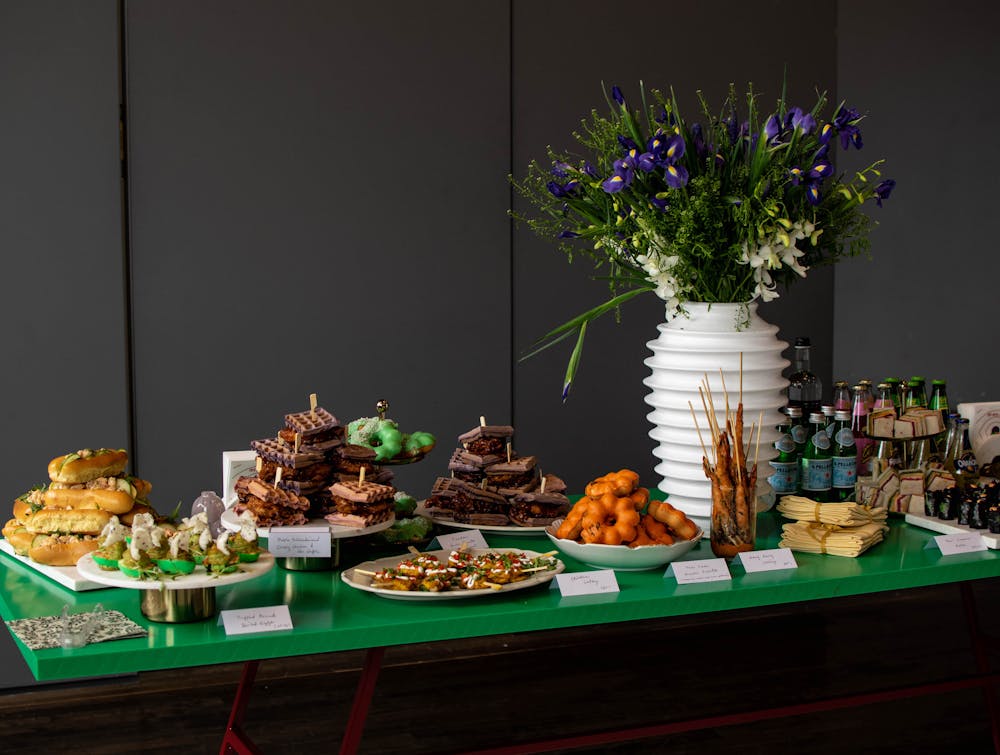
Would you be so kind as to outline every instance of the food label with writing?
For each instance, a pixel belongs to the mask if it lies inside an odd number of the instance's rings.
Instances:
[[[802,458],[801,463],[801,484],[803,490],[816,491],[830,490],[832,484],[832,459],[814,459]]]
[[[832,485],[836,488],[852,488],[855,486],[857,470],[856,459],[853,455],[845,457],[834,457],[832,460]]]

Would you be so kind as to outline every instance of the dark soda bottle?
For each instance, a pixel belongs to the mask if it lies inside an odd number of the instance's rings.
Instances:
[[[794,373],[789,377],[788,398],[788,406],[801,408],[804,416],[808,417],[811,413],[820,411],[822,394],[822,383],[816,375],[810,370],[810,358],[811,343],[808,337],[798,337],[794,346]]]

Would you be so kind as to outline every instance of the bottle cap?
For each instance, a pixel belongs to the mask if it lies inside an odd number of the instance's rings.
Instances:
[[[849,383],[843,380],[839,380],[834,383],[835,389],[845,388],[849,387]]]
[[[946,381],[942,379],[936,379],[932,380],[932,385],[936,386],[941,385],[939,386],[944,386],[946,385]]]
[[[925,382],[925,377],[923,376],[911,376],[910,380],[911,382],[916,381],[921,382]]]
[[[917,378],[911,378],[907,384],[910,387],[919,387],[923,381]]]
[[[795,343],[795,347],[807,347],[811,346],[810,337],[797,337]]]
[[[833,415],[835,411],[835,407],[832,405],[822,405],[821,410],[822,414],[827,415]]]
[[[803,413],[801,407],[790,406],[785,408],[785,413],[790,417],[802,417]]]
[[[824,415],[820,412],[811,412],[810,415],[810,422],[815,423],[824,423],[825,419]]]
[[[884,383],[891,385],[897,385],[902,381],[898,378],[888,377],[884,379]]]
[[[837,410],[835,413],[835,420],[846,420],[848,421],[852,419],[851,411],[845,410]]]

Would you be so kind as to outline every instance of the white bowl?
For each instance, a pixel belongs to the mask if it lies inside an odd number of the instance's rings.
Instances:
[[[557,518],[545,531],[551,541],[562,553],[587,565],[600,568],[610,568],[622,571],[637,571],[648,570],[663,566],[683,556],[697,545],[702,536],[701,530],[690,540],[677,542],[671,545],[649,545],[632,548],[622,545],[586,544],[559,538],[554,535],[563,520]]]

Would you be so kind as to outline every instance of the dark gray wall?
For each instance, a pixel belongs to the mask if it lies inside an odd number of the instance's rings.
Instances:
[[[706,25],[706,9],[692,5],[672,5],[663,23],[624,13],[619,5],[598,1],[514,2],[514,164],[519,176],[533,157],[544,163],[546,144],[560,151],[576,147],[570,135],[593,108],[604,109],[601,81],[638,96],[638,81],[655,88],[675,87],[684,113],[698,113],[697,89],[720,107],[731,81],[743,92],[749,80],[762,95],[761,103],[770,104],[780,96],[784,64],[789,63],[789,98],[811,108],[816,87],[833,91],[835,84],[835,39],[827,8],[788,2],[733,4],[725,10],[725,23],[711,23],[710,50],[706,48]],[[515,375],[515,414],[522,446],[538,451],[550,471],[563,474],[576,490],[596,474],[625,466],[635,468],[646,481],[655,482],[645,396],[649,391],[641,382],[650,373],[642,361],[652,353],[644,345],[657,335],[656,326],[663,318],[662,303],[650,294],[625,305],[620,326],[609,316],[589,330],[580,373],[570,400],[563,406],[560,397],[566,361],[574,345],[568,341],[518,366]],[[571,266],[554,245],[521,226],[514,235],[515,352],[523,354],[538,336],[609,298],[606,283],[589,281],[590,263],[582,258]],[[780,337],[792,343],[797,335],[810,335],[815,345],[814,367],[821,377],[831,372],[833,285],[830,270],[815,271],[776,301],[760,306],[761,317],[780,326]],[[809,29],[809,54],[789,61],[785,44],[748,44],[748,40],[772,37],[773,19],[795,17],[799,28]]]
[[[251,439],[273,435],[286,412],[306,409],[310,392],[343,421],[374,414],[375,403],[384,397],[404,430],[426,429],[440,437],[440,447],[421,464],[397,469],[397,484],[422,497],[445,468],[457,435],[478,423],[481,414],[499,423],[510,420],[510,232],[507,218],[509,155],[509,14],[505,3],[357,4],[319,2],[191,2],[130,2],[128,6],[130,158],[138,452],[138,467],[154,484],[154,500],[167,508],[221,485],[221,450],[247,448]]]
[[[118,121],[118,30],[115,1],[79,3],[6,0],[0,7],[0,247],[4,269],[0,281],[0,317],[3,323],[4,356],[0,379],[0,413],[5,437],[2,485],[4,506],[32,486],[47,480],[46,464],[52,457],[86,446],[128,446],[126,388],[125,314],[119,178]],[[0,633],[0,687],[26,684],[33,678],[6,630]],[[2,521],[9,517],[9,508],[0,509]]]
[[[865,148],[842,165],[858,168],[879,157],[887,157],[886,175],[898,180],[896,191],[882,209],[871,211],[880,224],[872,235],[872,260],[854,259],[836,268],[835,370],[846,378],[922,375],[947,379],[950,402],[1000,400],[1000,354],[994,334],[998,309],[998,242],[993,229],[1000,158],[996,145],[996,125],[1000,120],[1000,102],[995,93],[1000,67],[996,30],[1000,24],[1000,4],[968,1],[949,3],[907,2],[905,12],[892,5],[843,0],[839,4],[838,76],[840,96],[871,116],[862,123]]]

